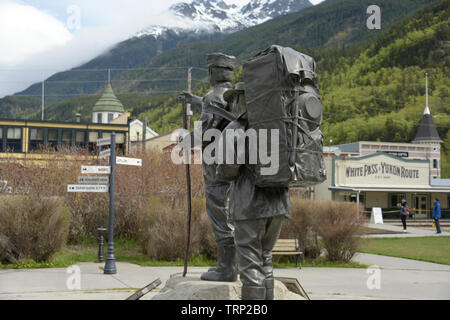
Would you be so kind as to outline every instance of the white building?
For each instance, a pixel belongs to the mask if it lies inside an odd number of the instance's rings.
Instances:
[[[434,198],[440,198],[442,212],[450,215],[450,179],[441,179],[441,140],[432,119],[430,112],[427,106],[416,136],[412,143],[378,142],[363,141],[324,148],[325,157],[328,175],[326,181],[314,188],[314,198],[341,201],[353,201],[362,203],[369,210],[373,207],[381,207],[386,212],[396,211],[397,204],[405,197],[413,213],[430,217]]]

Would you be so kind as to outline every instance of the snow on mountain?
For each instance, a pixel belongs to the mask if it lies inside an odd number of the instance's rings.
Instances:
[[[260,24],[281,15],[299,11],[312,5],[309,0],[250,0],[246,5],[240,6],[233,4],[228,4],[223,0],[194,0],[190,2],[182,2],[172,5],[166,14],[168,23],[157,25],[153,25],[137,34],[138,37],[150,35],[157,37],[161,36],[164,31],[171,30],[180,32],[184,30],[192,30],[196,32],[206,31],[213,32],[231,33],[245,28]]]

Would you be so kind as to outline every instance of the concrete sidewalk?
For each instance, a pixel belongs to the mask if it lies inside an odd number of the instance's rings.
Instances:
[[[440,236],[450,236],[450,232],[442,230],[442,234],[436,234],[436,230],[429,228],[421,228],[417,227],[407,226],[407,232],[403,234],[403,228],[389,223],[382,224],[366,224],[367,227],[395,232],[397,233],[392,234],[378,234],[361,236],[364,238],[398,238],[417,237]]]
[[[358,254],[354,260],[366,264],[377,265],[381,268],[380,289],[369,290],[367,286],[369,275],[366,269],[338,268],[305,268],[301,270],[294,268],[280,268],[275,270],[275,276],[297,278],[313,300],[322,299],[340,300],[345,299],[450,299],[450,266],[436,264],[404,259],[365,254]],[[81,290],[69,290],[66,283],[70,276],[64,268],[21,270],[0,270],[0,300],[11,299],[80,300],[123,300],[139,289],[160,277],[163,283],[159,288],[144,296],[143,300],[149,299],[159,292],[171,275],[182,272],[182,267],[143,267],[127,263],[117,262],[117,275],[104,275],[100,268],[104,264],[86,263],[78,264],[81,271]],[[189,267],[189,273],[204,272],[208,268],[198,267]]]

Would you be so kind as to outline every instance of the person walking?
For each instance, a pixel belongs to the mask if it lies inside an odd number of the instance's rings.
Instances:
[[[402,201],[400,209],[400,213],[401,219],[403,226],[403,232],[407,232],[407,228],[406,221],[408,215],[409,209],[407,204],[406,199],[402,199]]]
[[[437,234],[440,234],[441,232],[439,220],[441,217],[441,211],[440,200],[437,198],[434,199],[434,204],[432,214],[432,216],[434,220],[436,228]]]

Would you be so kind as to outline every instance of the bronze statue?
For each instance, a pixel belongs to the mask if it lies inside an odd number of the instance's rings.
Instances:
[[[232,282],[237,280],[236,248],[234,242],[234,228],[229,218],[228,199],[229,182],[218,181],[216,178],[216,164],[209,164],[203,163],[203,173],[205,182],[206,204],[206,209],[212,224],[216,242],[218,246],[218,261],[216,267],[212,268],[201,276],[201,280],[212,281],[221,281]],[[227,110],[229,109],[228,104],[224,99],[223,95],[228,89],[232,88],[232,76],[235,65],[235,57],[229,56],[219,53],[215,53],[207,56],[207,62],[209,69],[209,76],[210,82],[213,87],[203,98],[196,96],[186,92],[182,93],[181,98],[194,107],[202,107],[202,112],[200,118],[202,126],[202,136],[208,129],[214,129],[223,130],[228,122],[220,116],[208,112],[207,110],[210,106]],[[183,139],[195,141],[192,133],[189,137]],[[210,142],[203,142],[202,145],[203,151]]]
[[[236,145],[233,149],[235,159],[245,159],[245,163],[226,163],[218,165],[216,173],[219,180],[231,181],[230,196],[230,213],[235,229],[234,236],[238,254],[238,261],[243,300],[274,300],[274,281],[272,255],[272,250],[279,236],[284,220],[292,216],[289,187],[314,185],[323,181],[327,177],[323,159],[323,138],[321,130],[322,108],[313,59],[292,49],[272,46],[244,64],[244,84],[240,83],[225,93],[225,97],[230,103],[236,119],[225,128],[221,138],[221,146],[225,153],[230,151],[226,140],[230,137],[226,131],[231,130],[235,132],[231,145]],[[259,161],[251,163],[251,146],[256,144],[260,149],[262,143],[273,144],[267,148],[273,157],[275,149],[279,156],[278,167],[275,173],[265,175],[262,170],[266,164]],[[262,133],[270,129],[278,135],[279,139],[267,141]],[[250,142],[248,133],[251,129],[257,131],[257,141]],[[240,143],[246,143],[244,148],[235,147]]]

